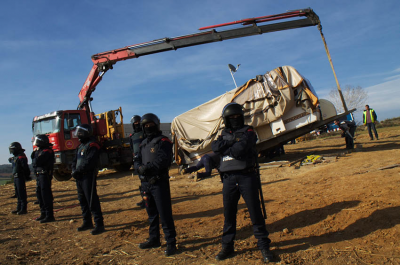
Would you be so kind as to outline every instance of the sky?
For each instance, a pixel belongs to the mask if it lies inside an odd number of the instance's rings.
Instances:
[[[57,110],[76,109],[79,102],[78,94],[92,67],[91,55],[131,45],[167,37],[174,37],[198,32],[199,28],[243,19],[281,13],[291,10],[311,7],[319,17],[340,85],[362,86],[368,93],[368,103],[376,112],[379,120],[400,116],[399,92],[400,80],[400,0],[355,0],[351,1],[289,0],[285,1],[255,0],[152,1],[104,0],[61,1],[41,0],[4,0],[1,4],[2,10],[0,17],[4,24],[0,28],[0,120],[2,128],[0,146],[0,164],[7,164],[9,155],[8,146],[16,140],[21,143],[28,157],[32,151],[32,120],[34,116],[41,115]],[[327,98],[330,90],[337,88],[336,83],[317,27],[306,27],[180,49],[119,62],[103,76],[103,80],[93,93],[92,109],[98,113],[122,107],[125,124],[136,114],[141,115],[151,112],[159,116],[161,122],[170,122],[177,116],[230,90],[235,87],[227,64],[242,64],[234,76],[237,84],[241,85],[251,78],[284,65],[292,66],[312,83],[320,98]],[[356,112],[356,118],[361,119],[361,112]]]

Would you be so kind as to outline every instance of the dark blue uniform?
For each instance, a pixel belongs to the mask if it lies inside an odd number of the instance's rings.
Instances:
[[[146,208],[150,224],[149,231],[149,241],[156,242],[160,242],[160,233],[159,229],[160,217],[166,241],[168,245],[176,245],[176,234],[174,222],[172,214],[172,209],[169,178],[169,170],[172,160],[172,143],[168,138],[160,134],[159,134],[154,137],[143,140],[140,146],[140,151],[135,159],[135,168],[138,169],[144,166],[145,170],[140,176],[142,188],[141,187],[142,194],[146,202]]]
[[[236,218],[238,202],[242,194],[248,208],[253,226],[253,231],[255,236],[258,240],[258,246],[260,250],[269,249],[270,240],[266,228],[260,205],[259,194],[259,181],[256,174],[255,167],[257,154],[255,148],[257,137],[251,126],[246,126],[233,132],[229,129],[225,129],[215,142],[212,143],[212,150],[216,153],[221,155],[219,170],[223,177],[223,185],[224,223],[222,242],[223,248],[232,249],[236,233]]]
[[[13,211],[13,213],[26,212],[27,210],[27,198],[26,185],[25,180],[26,168],[28,168],[28,163],[27,158],[24,152],[23,151],[18,154],[14,155],[12,163],[13,165],[13,170],[14,184],[18,201],[17,202],[17,207],[16,211]]]
[[[143,140],[144,139],[144,135],[143,131],[138,131],[140,132],[134,132],[130,137],[130,148],[132,152],[134,158],[137,155],[140,150],[140,144]]]
[[[78,194],[78,198],[80,203],[84,224],[92,224],[92,213],[96,227],[102,227],[104,226],[102,213],[99,199],[96,187],[96,179],[98,170],[97,168],[97,164],[99,156],[100,148],[99,144],[92,137],[88,142],[80,144],[77,150],[77,152],[72,164],[72,171],[77,173],[75,176]]]
[[[43,219],[45,217],[50,218],[54,218],[53,209],[53,196],[51,186],[51,181],[52,177],[55,158],[54,157],[54,152],[51,147],[44,147],[32,152],[31,156],[34,169],[37,179],[37,186],[36,193],[39,203],[41,213],[41,217],[38,219]]]
[[[191,173],[199,170],[204,167],[205,168],[205,172],[201,174],[199,173],[198,173],[200,177],[207,177],[211,176],[212,169],[214,168],[218,168],[220,158],[218,154],[213,153],[209,153],[211,154],[206,154],[202,156],[199,162],[194,166],[185,169],[185,173]]]

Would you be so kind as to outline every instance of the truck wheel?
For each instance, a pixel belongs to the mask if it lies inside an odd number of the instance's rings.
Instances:
[[[67,181],[71,179],[71,174],[60,173],[60,172],[56,170],[57,171],[54,171],[53,175],[56,180],[59,181]]]
[[[125,171],[129,171],[131,167],[131,164],[121,164],[113,166],[116,171],[121,172]]]

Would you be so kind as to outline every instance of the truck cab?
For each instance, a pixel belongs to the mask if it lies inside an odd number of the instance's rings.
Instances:
[[[74,136],[74,132],[77,126],[84,123],[88,123],[88,119],[85,110],[59,110],[43,115],[34,117],[32,124],[33,137],[39,134],[46,134],[53,145],[52,147],[55,154],[54,177],[58,180],[70,179],[71,164],[75,154],[75,150],[80,144],[79,140]]]
[[[43,115],[34,117],[32,124],[33,137],[39,134],[47,134],[55,154],[54,177],[60,181],[71,179],[71,165],[75,155],[75,150],[80,144],[79,139],[74,134],[77,126],[81,124],[91,124],[93,128],[93,134],[102,147],[100,153],[98,167],[100,169],[108,167],[113,168],[118,171],[125,171],[129,170],[132,164],[133,156],[129,146],[129,139],[123,138],[124,134],[121,106],[118,110],[113,110],[96,115],[90,113],[90,120],[86,110],[60,110]],[[115,120],[117,115],[120,115],[120,121]]]

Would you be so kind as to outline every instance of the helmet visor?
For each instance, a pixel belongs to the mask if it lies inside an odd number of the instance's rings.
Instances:
[[[41,142],[41,139],[37,137],[35,137],[33,144],[35,146],[40,146]]]
[[[78,125],[76,128],[76,129],[73,134],[73,136],[78,138],[81,139],[89,137],[90,132],[89,131],[87,128],[83,127],[82,127]]]

